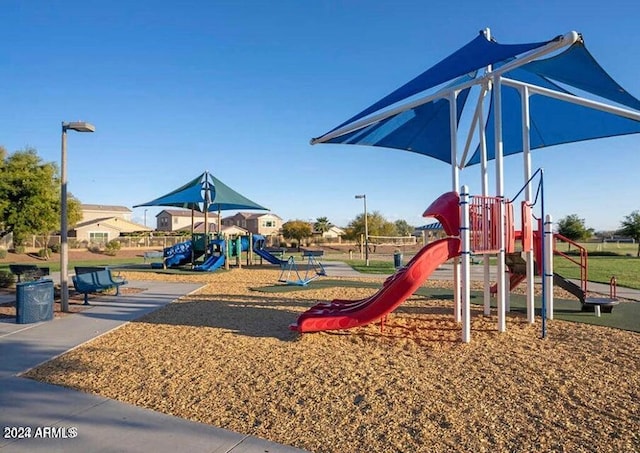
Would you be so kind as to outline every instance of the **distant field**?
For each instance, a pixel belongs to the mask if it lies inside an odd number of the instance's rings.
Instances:
[[[584,242],[579,244],[587,250],[587,252],[612,252],[622,256],[629,254],[633,256],[636,256],[638,249],[638,244],[626,243],[616,243],[610,242],[604,243]],[[559,242],[557,245],[559,250],[564,251],[569,250],[568,244]]]

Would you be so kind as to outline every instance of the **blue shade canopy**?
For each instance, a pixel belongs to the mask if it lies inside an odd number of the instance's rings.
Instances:
[[[448,82],[465,74],[473,72],[488,65],[504,60],[545,45],[551,41],[524,44],[506,45],[499,44],[493,41],[488,41],[481,32],[476,38],[426,71],[372,105],[335,128],[331,132],[414,95],[442,84]]]
[[[442,224],[439,222],[434,222],[436,223],[432,223],[417,227],[415,229],[419,231],[434,231],[443,230]]]
[[[197,210],[201,212],[210,211],[239,210],[268,210],[268,209],[252,201],[235,191],[208,172],[207,171],[180,187],[169,193],[149,202],[134,206],[134,207],[153,206],[166,206]]]
[[[640,111],[640,101],[631,95],[618,84],[598,63],[586,48],[583,41],[578,41],[565,51],[551,58],[534,61],[523,66],[524,70],[565,84]]]
[[[530,149],[536,149],[561,144],[608,137],[640,133],[640,122],[613,114],[541,95],[532,95],[530,99]],[[628,93],[609,76],[594,59],[581,42],[577,42],[565,51],[551,58],[530,63],[504,74],[507,78],[568,94],[574,94],[558,85],[554,80],[564,84],[635,109],[640,109],[640,102]],[[503,151],[505,156],[522,152],[523,142],[521,122],[521,97],[516,89],[502,85],[503,128]],[[485,129],[487,144],[487,159],[495,158],[494,111],[492,104]],[[475,154],[468,160],[467,165],[480,163],[480,149],[476,148]]]
[[[432,93],[437,86],[456,78],[448,88],[460,86],[457,99],[459,127],[463,109],[470,99],[468,80],[479,77],[473,71],[491,64],[495,70],[520,57],[522,53],[536,49],[557,39],[544,42],[516,45],[501,45],[480,35],[464,47],[390,94],[319,138],[312,141],[339,144],[361,144],[407,150],[429,156],[451,164],[449,113],[449,102],[443,97],[419,104],[407,98],[424,91],[423,96]],[[535,60],[503,73],[504,78],[540,87],[573,97],[578,95],[578,90],[635,110],[640,110],[640,101],[628,93],[607,74],[588,51],[580,37],[570,47],[552,57]],[[631,111],[633,119],[532,92],[530,99],[531,135],[531,149],[566,143],[640,132],[640,112]],[[503,149],[505,155],[522,152],[521,98],[518,91],[504,83],[502,87]],[[494,159],[494,107],[490,104],[485,124],[488,159]],[[480,160],[478,148],[464,165],[477,164]],[[403,100],[404,106],[385,109]]]
[[[449,122],[449,102],[443,98],[405,111],[401,113],[348,134],[342,135],[326,142],[329,143],[354,144],[394,148],[414,152],[432,157],[447,163],[451,163],[451,139],[448,128]],[[459,92],[457,104],[457,119],[459,120],[469,94],[470,88]],[[471,80],[470,76],[459,80]]]

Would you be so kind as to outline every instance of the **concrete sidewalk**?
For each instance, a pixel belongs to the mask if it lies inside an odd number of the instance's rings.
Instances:
[[[36,324],[15,324],[14,320],[0,323],[0,428],[0,452],[151,452],[158,453],[184,451],[194,452],[275,453],[301,452],[301,450],[207,425],[189,421],[117,401],[19,377],[24,372],[73,348],[171,302],[177,298],[193,291],[202,285],[153,282],[130,282],[128,286],[148,289],[138,294],[100,297],[91,302],[93,307],[83,312]],[[16,439],[21,434],[30,438]]]

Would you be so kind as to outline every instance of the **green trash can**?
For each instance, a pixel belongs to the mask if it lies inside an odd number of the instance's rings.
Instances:
[[[394,258],[394,267],[397,269],[401,268],[404,265],[402,264],[403,258],[403,254],[399,251],[395,251],[393,256]]]
[[[40,280],[16,284],[16,323],[23,324],[52,320],[53,316],[54,284],[52,280]]]

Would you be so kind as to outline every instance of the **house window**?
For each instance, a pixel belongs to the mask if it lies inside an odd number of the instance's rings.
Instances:
[[[164,227],[168,226],[168,219],[166,217],[162,217],[161,219],[160,217],[160,225]]]
[[[265,220],[262,222],[262,226],[264,227],[267,227],[271,228],[276,226],[276,224],[275,220]]]
[[[97,244],[106,244],[108,241],[108,233],[104,232],[89,232],[89,239],[90,243]]]

